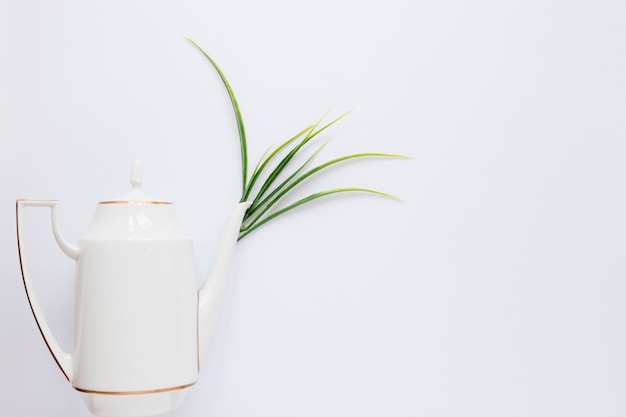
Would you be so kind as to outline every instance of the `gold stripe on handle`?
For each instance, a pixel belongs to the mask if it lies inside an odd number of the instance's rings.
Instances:
[[[83,389],[78,387],[73,388],[78,391],[89,394],[110,395],[142,395],[160,393],[172,391],[182,390],[192,386],[197,382],[194,382],[189,384],[173,387],[158,389],[139,391],[103,391]]]
[[[23,283],[29,306],[41,335],[44,340],[45,344],[57,365],[69,383],[71,381],[70,376],[66,373],[57,357],[51,347],[39,321],[32,303],[28,285],[26,278],[25,267],[23,259],[22,251],[20,227],[20,206],[22,203],[26,203],[33,200],[19,199],[16,202],[16,220],[17,242],[18,255]],[[52,203],[57,201],[55,200],[48,201],[41,201],[45,203]]]

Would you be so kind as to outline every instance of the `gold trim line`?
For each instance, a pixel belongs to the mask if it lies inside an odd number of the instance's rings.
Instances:
[[[197,382],[194,382],[189,384],[173,387],[158,389],[139,391],[103,391],[91,390],[79,388],[74,386],[73,388],[78,391],[84,393],[90,394],[109,395],[142,395],[160,393],[179,390],[185,389],[192,386]]]
[[[66,379],[70,383],[70,377],[63,368],[59,360],[53,351],[45,335],[41,325],[33,307],[26,279],[26,276],[22,254],[22,249],[20,235],[21,237],[20,228],[20,220],[19,222],[20,211],[19,207],[21,202],[27,202],[33,200],[19,199],[16,202],[16,222],[17,242],[18,254],[22,279],[29,306],[41,335],[44,340],[45,344],[53,358],[55,362]]]
[[[141,201],[127,200],[129,201],[121,200],[114,200],[110,201],[104,201],[97,203],[100,204],[125,204],[144,205],[148,205],[173,204],[170,202],[148,201]]]

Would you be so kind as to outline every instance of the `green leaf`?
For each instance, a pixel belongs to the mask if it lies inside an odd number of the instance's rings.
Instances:
[[[307,132],[315,127],[311,125],[301,131],[291,138],[284,142],[278,147],[264,160],[261,158],[254,171],[246,188],[242,201],[245,201],[249,196],[256,181],[268,164],[274,157],[278,153],[287,146]],[[269,152],[269,148],[267,153]]]
[[[285,180],[277,187],[258,205],[254,207],[251,206],[247,211],[245,215],[244,220],[248,220],[259,208],[263,207],[263,205],[288,184],[305,168],[311,163],[311,162],[321,151],[328,143],[331,140],[329,139],[321,145],[318,148],[302,165]]]
[[[392,195],[371,189],[352,187],[348,188],[339,188],[331,189],[309,195],[268,216],[251,226],[240,232],[238,239],[238,241],[256,229],[279,216],[297,207],[322,197],[337,193],[350,192],[362,192],[371,193],[397,200],[401,200]]]
[[[270,145],[265,151],[262,155],[258,162],[253,171],[253,173],[255,173],[260,170],[259,169],[264,159],[270,152],[273,146],[274,145]]]
[[[229,95],[235,115],[238,131],[240,141],[240,145],[242,166],[242,196],[244,196],[246,191],[247,177],[247,147],[244,124],[237,100],[233,91],[223,72],[217,64],[196,42],[189,38],[186,39],[191,43],[207,58],[219,75]],[[244,201],[242,197],[242,202]]]
[[[242,193],[241,201],[247,201],[253,194],[255,184],[264,173],[268,166],[280,152],[286,149],[298,139],[302,138],[276,165],[270,172],[254,195],[251,206],[246,213],[240,229],[239,239],[279,216],[299,206],[328,195],[347,192],[364,192],[377,194],[389,198],[397,199],[397,197],[375,190],[353,187],[331,189],[313,194],[272,213],[267,214],[273,206],[284,199],[284,196],[306,179],[335,164],[351,159],[367,157],[407,158],[403,155],[376,153],[360,153],[343,156],[321,164],[301,174],[328,142],[323,144],[301,165],[277,186],[273,186],[278,177],[283,174],[296,156],[302,153],[303,147],[322,132],[346,116],[349,111],[318,129],[326,114],[318,122],[308,127],[283,143],[273,151],[269,147],[255,167],[248,183],[248,154],[245,130],[242,115],[235,95],[223,72],[214,60],[196,43],[191,39],[187,38],[209,61],[220,77],[229,95],[237,124],[241,151]]]
[[[321,122],[325,116],[320,119],[313,127],[310,131],[297,146],[292,149],[280,162],[270,174],[264,182],[252,203],[252,209],[257,206],[259,201],[293,158],[302,148],[306,144],[320,133],[340,120],[350,112],[346,112],[317,130],[315,129]]]
[[[397,158],[407,158],[406,156],[397,154],[375,153],[357,153],[336,158],[317,166],[298,177],[293,180],[271,199],[266,198],[256,207],[262,207],[260,212],[255,219],[253,223],[260,219],[269,209],[279,201],[290,191],[300,183],[315,174],[333,165],[350,159],[370,157]],[[252,211],[250,208],[248,211],[248,216],[256,210]]]

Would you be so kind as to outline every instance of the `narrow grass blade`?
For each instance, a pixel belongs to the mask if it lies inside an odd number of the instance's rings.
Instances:
[[[293,203],[282,209],[262,219],[240,232],[238,239],[239,240],[266,223],[287,212],[297,207],[322,197],[338,193],[349,192],[362,192],[371,193],[397,200],[400,200],[398,198],[392,195],[371,189],[352,187],[348,187],[346,188],[335,188],[312,194]]]
[[[249,219],[254,213],[276,194],[294,179],[302,170],[306,168],[321,151],[328,143],[331,140],[329,139],[321,145],[318,148],[301,166],[269,194],[259,205],[254,207],[252,206],[247,210],[244,217],[244,221]]]
[[[324,115],[319,121],[312,125],[307,134],[298,145],[291,150],[277,165],[267,177],[263,183],[260,189],[257,193],[253,201],[252,206],[253,207],[267,190],[270,188],[274,181],[302,147],[316,135],[315,129],[316,129],[326,115]]]
[[[253,173],[255,173],[260,170],[259,169],[263,161],[267,156],[270,152],[273,146],[274,145],[270,145],[264,152],[258,162],[253,171]]]
[[[287,185],[271,199],[266,198],[262,202],[257,204],[257,207],[262,207],[260,213],[256,217],[255,221],[261,217],[286,194],[304,180],[321,171],[331,166],[344,161],[357,158],[373,157],[394,158],[409,158],[403,155],[380,153],[359,153],[348,155],[334,159],[319,165],[296,178]],[[252,212],[253,207],[250,208],[248,213]]]
[[[280,151],[307,132],[312,130],[315,126],[311,125],[301,131],[291,138],[284,142],[278,147],[265,159],[263,159],[266,155],[263,156],[255,168],[249,182],[247,186],[242,200],[245,201],[249,196],[256,182],[256,181],[268,164]],[[265,154],[269,153],[269,148],[267,153]]]
[[[320,133],[337,122],[351,112],[346,112],[317,130],[314,129],[322,122],[323,118],[316,123],[310,133],[305,136],[302,141],[287,154],[280,162],[270,174],[264,182],[252,203],[252,208],[257,205],[259,201],[271,186],[275,180],[299,151],[306,144]]]
[[[242,166],[242,196],[245,194],[247,182],[247,147],[244,124],[237,100],[231,87],[223,72],[217,64],[196,42],[189,38],[186,39],[191,43],[207,58],[219,75],[228,93],[234,111],[239,135],[240,143]]]

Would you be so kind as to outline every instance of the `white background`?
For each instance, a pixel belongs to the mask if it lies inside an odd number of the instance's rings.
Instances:
[[[298,210],[241,241],[218,331],[207,365],[177,416],[481,416],[626,416],[626,343],[625,332],[626,174],[626,7],[623,1],[352,1],[151,1],[65,2],[4,0],[0,5],[0,331],[0,414],[18,417],[88,416],[81,398],[62,377],[39,335],[22,287],[15,238],[14,202],[16,198],[61,199],[60,222],[67,239],[76,242],[88,226],[96,202],[127,193],[130,164],[137,158],[144,163],[144,192],[176,203],[183,226],[196,239],[199,275],[206,272],[219,227],[240,194],[238,142],[230,105],[217,76],[184,37],[194,38],[220,63],[237,94],[247,127],[252,165],[269,144],[280,142],[329,111],[332,118],[352,108],[354,112],[323,136],[333,138],[319,160],[360,151],[400,152],[414,157],[407,161],[367,161],[344,165],[307,184],[307,191],[350,185],[377,188],[401,196],[404,204],[366,195],[333,198]],[[62,345],[71,350],[73,264],[52,243],[47,210],[30,211],[33,269],[41,302]]]

